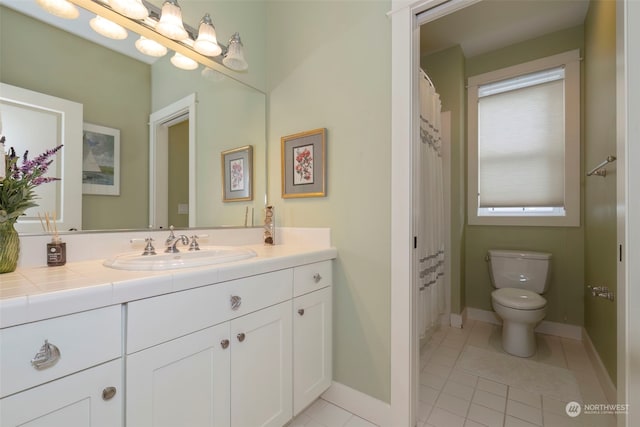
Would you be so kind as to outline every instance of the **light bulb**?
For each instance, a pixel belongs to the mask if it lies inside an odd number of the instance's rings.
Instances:
[[[198,36],[194,43],[194,49],[201,54],[212,57],[218,56],[222,53],[222,49],[218,44],[215,30],[209,14],[205,14],[200,23],[199,28]]]
[[[167,48],[159,43],[155,41],[142,36],[134,43],[137,49],[144,54],[154,57],[161,57],[167,54]]]
[[[142,20],[148,17],[149,13],[147,9],[143,4],[141,0],[109,0],[109,5],[117,12],[125,16],[133,19]]]
[[[90,20],[90,25],[93,30],[102,35],[109,38],[117,40],[122,40],[127,38],[128,34],[126,30],[121,26],[107,19],[97,15],[96,17]]]
[[[79,14],[79,10],[75,5],[70,2],[66,0],[37,0],[37,4],[45,10],[50,13],[56,16],[67,19],[74,19],[78,18]]]
[[[243,71],[248,68],[248,64],[244,57],[243,46],[239,34],[235,33],[229,41],[228,50],[223,60],[223,64],[230,69],[236,71]]]
[[[198,63],[194,60],[183,55],[177,52],[176,52],[174,56],[170,60],[172,64],[178,68],[185,70],[194,70],[198,68]]]
[[[182,19],[181,10],[176,0],[166,0],[163,5],[160,20],[155,29],[161,34],[169,38],[176,40],[183,40],[188,38],[188,34],[183,25]]]

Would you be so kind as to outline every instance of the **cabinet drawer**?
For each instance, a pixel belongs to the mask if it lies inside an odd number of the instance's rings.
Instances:
[[[0,390],[0,398],[8,395],[117,358],[122,355],[121,332],[121,306],[118,305],[7,328],[0,331],[0,376],[2,383]],[[45,340],[59,350],[60,357],[56,362],[49,365],[45,362],[38,368],[34,367],[36,355],[45,344]]]
[[[122,358],[112,361],[25,391],[0,400],[0,424],[4,427],[33,427],[37,426],[52,427],[56,426],[67,427],[89,426],[94,427],[117,427],[122,425],[123,396],[122,377]],[[105,395],[107,388],[111,388],[116,393]]]
[[[305,294],[330,285],[332,284],[332,266],[331,261],[324,261],[322,262],[305,265],[294,268],[294,297]]]
[[[165,342],[263,308],[291,299],[292,291],[293,271],[288,269],[170,294],[133,302],[128,304],[127,327],[127,355],[160,343]],[[234,296],[239,305],[234,309],[231,301]]]

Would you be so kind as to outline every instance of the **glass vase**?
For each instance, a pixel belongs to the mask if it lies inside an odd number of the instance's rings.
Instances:
[[[18,233],[14,227],[14,222],[0,222],[0,273],[6,273],[15,271],[19,255],[20,247],[20,243]]]

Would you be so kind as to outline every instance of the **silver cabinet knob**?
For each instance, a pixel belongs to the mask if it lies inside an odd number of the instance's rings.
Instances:
[[[225,339],[221,341],[220,344],[223,350],[228,348],[230,343],[228,339]]]
[[[302,309],[298,309],[298,311],[297,311],[300,316],[303,316],[305,312],[305,310],[301,308]]]
[[[107,387],[103,389],[102,396],[103,400],[107,401],[111,399],[115,396],[117,391],[115,387]]]
[[[319,273],[315,273],[313,276],[313,278],[315,282],[315,283],[319,283],[322,279],[322,277]]]
[[[246,336],[245,337],[245,333],[239,333],[238,335],[237,333],[237,338],[239,342],[243,342],[244,341]]]
[[[56,364],[60,358],[61,354],[57,346],[53,345],[46,340],[44,343],[31,361],[33,367],[38,370],[42,370],[50,367]]]
[[[237,310],[240,308],[242,301],[241,297],[236,295],[232,295],[230,299],[231,307],[232,310]]]

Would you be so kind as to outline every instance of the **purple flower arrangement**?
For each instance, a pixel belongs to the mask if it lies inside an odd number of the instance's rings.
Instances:
[[[9,222],[14,223],[28,209],[38,205],[34,201],[37,197],[34,189],[39,185],[50,182],[60,180],[59,178],[44,176],[53,161],[52,157],[64,146],[60,145],[47,151],[32,159],[28,159],[28,149],[22,157],[17,156],[13,147],[10,148],[8,155],[4,156],[5,168],[5,177],[0,178],[0,223]],[[1,137],[0,142],[0,147],[4,147],[5,137]],[[22,158],[22,165],[18,164]]]

